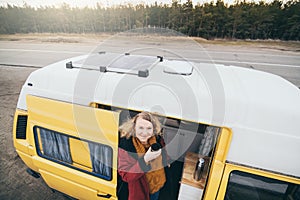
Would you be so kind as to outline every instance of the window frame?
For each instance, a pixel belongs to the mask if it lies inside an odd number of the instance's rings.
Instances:
[[[229,184],[230,174],[234,171],[238,171],[246,173],[253,175],[260,176],[266,178],[277,180],[281,182],[285,182],[288,184],[296,184],[300,185],[300,183],[299,178],[289,176],[277,173],[276,173],[272,171],[265,170],[239,164],[237,163],[226,162],[226,164],[222,178],[221,182],[216,199],[219,200],[224,200],[227,190]]]
[[[36,125],[36,126],[33,127],[34,138],[37,154],[39,156],[43,158],[72,169],[77,170],[84,173],[95,176],[102,179],[109,181],[112,181],[113,177],[113,157],[114,155],[112,147],[111,147],[108,145],[91,141],[89,140],[77,137],[63,133]],[[90,143],[97,145],[101,145],[107,148],[110,153],[111,157],[109,158],[110,160],[111,166],[109,166],[110,176],[105,176],[101,174],[90,171],[85,170],[63,161],[59,160],[56,159],[46,155],[41,152],[40,144],[38,129],[43,129],[47,131],[51,131],[55,133],[55,134],[59,134],[68,137],[68,139],[70,138],[78,140],[85,142]],[[70,151],[70,155],[72,159],[72,154]],[[93,168],[90,169],[93,170]]]

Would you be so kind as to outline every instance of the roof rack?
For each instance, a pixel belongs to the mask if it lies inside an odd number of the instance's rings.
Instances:
[[[113,53],[99,52],[94,54],[93,54],[86,58],[76,62],[77,63],[72,63],[72,61],[66,63],[66,68],[69,69],[75,68],[89,70],[100,70],[101,73],[113,72],[125,74],[129,74],[136,75],[140,77],[149,77],[149,71],[160,62],[163,62],[163,56],[152,57],[154,56],[132,55],[129,53],[121,54]],[[75,67],[79,64],[82,67]]]

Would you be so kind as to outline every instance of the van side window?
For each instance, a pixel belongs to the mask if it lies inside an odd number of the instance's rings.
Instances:
[[[95,143],[89,142],[89,147],[92,164],[93,172],[98,173],[96,174],[101,174],[104,176],[109,177],[113,176],[111,175],[112,169],[111,171],[112,161],[112,153],[111,149],[104,145]]]
[[[242,199],[253,200],[266,200],[270,199],[275,200],[300,200],[300,185],[290,183],[282,181],[261,176],[238,171],[231,172],[226,192],[225,196],[225,200],[238,200]]]
[[[59,134],[53,131],[40,128],[40,136],[42,145],[43,153],[44,155],[52,158],[58,160],[68,163],[72,163],[72,162],[69,145],[69,141],[67,136],[65,135]]]
[[[113,152],[110,146],[79,138],[69,135],[40,127],[36,126],[35,125],[34,130],[35,141],[38,155],[44,158],[71,168],[75,169],[100,178],[107,180],[112,180],[112,164]]]

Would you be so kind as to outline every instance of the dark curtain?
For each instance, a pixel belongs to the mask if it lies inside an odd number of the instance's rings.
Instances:
[[[99,144],[93,143],[89,143],[90,154],[92,163],[93,171],[94,172],[101,175],[108,177],[111,177],[112,161],[112,151],[109,147]]]
[[[43,149],[43,153],[44,155],[55,159],[61,161],[68,163],[72,163],[72,159],[70,154],[69,141],[67,136],[60,134],[56,133],[56,132],[40,128],[40,133],[42,144]]]

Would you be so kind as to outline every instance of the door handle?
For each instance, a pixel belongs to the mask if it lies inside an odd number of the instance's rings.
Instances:
[[[107,194],[99,194],[98,192],[97,196],[100,197],[105,198],[109,198],[113,195]]]

